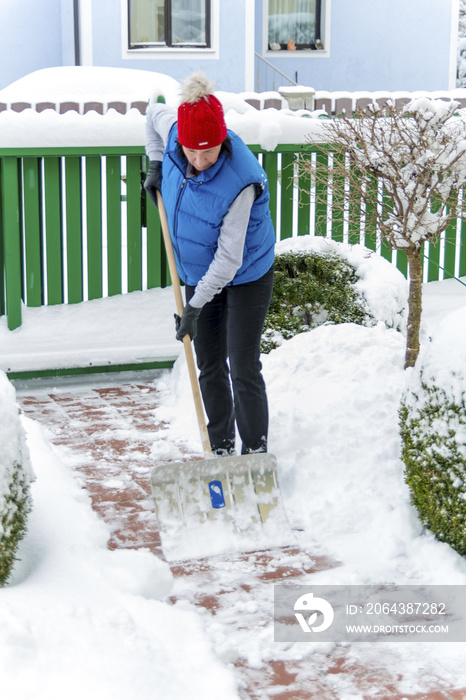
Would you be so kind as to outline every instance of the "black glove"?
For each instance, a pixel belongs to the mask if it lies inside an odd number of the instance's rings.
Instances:
[[[150,161],[149,168],[144,185],[145,190],[146,190],[156,207],[157,207],[157,190],[161,191],[162,175],[162,161]]]
[[[185,307],[181,318],[175,313],[176,339],[182,341],[185,335],[188,333],[192,341],[197,334],[197,322],[202,308],[196,308],[187,303]]]

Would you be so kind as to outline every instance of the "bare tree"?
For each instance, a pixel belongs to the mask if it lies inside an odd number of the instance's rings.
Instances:
[[[375,104],[353,116],[344,116],[329,120],[325,127],[326,142],[332,146],[333,158],[327,169],[316,169],[310,155],[304,151],[298,169],[329,189],[333,197],[340,201],[346,197],[352,208],[359,207],[363,225],[376,229],[389,246],[405,252],[408,260],[409,292],[409,307],[405,367],[413,366],[419,353],[419,335],[422,305],[422,247],[425,242],[435,240],[460,213],[459,193],[466,179],[466,120],[455,114],[457,103],[418,97],[403,108],[396,108],[388,104],[381,108]]]

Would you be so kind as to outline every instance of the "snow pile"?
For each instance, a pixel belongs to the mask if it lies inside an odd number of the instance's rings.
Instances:
[[[325,542],[337,558],[346,562],[348,570],[335,573],[341,583],[364,583],[393,580],[392,561],[403,554],[403,549],[420,531],[409,511],[409,498],[402,476],[402,465],[399,460],[398,405],[404,384],[403,359],[404,339],[402,335],[381,325],[369,328],[351,324],[324,326],[295,337],[265,358],[264,371],[271,404],[271,450],[275,451],[283,471],[281,476],[288,512],[312,540]]]
[[[8,110],[0,112],[0,148],[53,147],[85,147],[134,146],[145,147],[145,118],[137,109],[133,108],[123,115],[112,109],[102,115],[90,110],[84,115],[71,111],[61,115],[51,109],[39,113],[31,108],[18,113]],[[265,150],[273,150],[280,144],[308,142],[311,132],[313,141],[323,141],[322,124],[316,119],[307,119],[296,113],[286,110],[267,109],[260,111],[252,109],[241,113],[229,108],[225,116],[227,127],[235,132],[248,144],[258,144]]]
[[[272,108],[239,114],[231,110],[225,114],[227,126],[242,138],[248,144],[258,144],[263,150],[272,151],[280,144],[305,144],[311,140],[315,143],[319,142],[324,143],[326,138],[324,124],[317,118],[312,118],[315,113],[302,111],[296,112],[289,110],[277,110]]]
[[[253,106],[246,101],[248,93],[240,95],[223,91],[215,91],[215,95],[221,103],[225,113],[232,110],[240,114],[244,114],[250,112],[257,111],[254,106]]]
[[[59,103],[68,101],[81,103],[121,101],[129,103],[135,101],[147,101],[154,92],[164,94],[167,102],[175,102],[178,96],[179,82],[167,75],[151,71],[132,69],[89,66],[72,66],[48,68],[35,71],[14,82],[0,91],[0,101],[9,104],[16,102],[24,102],[34,104],[41,102]]]
[[[9,110],[0,113],[0,148],[47,148],[131,146],[143,147],[145,142],[145,118],[137,109],[132,108],[124,116],[112,109],[102,115],[90,110],[85,116],[71,110],[62,115],[52,110],[37,112],[32,109],[27,109],[19,113]]]
[[[179,83],[167,75],[140,70],[91,67],[63,67],[36,71],[0,91],[0,102],[10,103],[20,101],[35,104],[46,101],[55,103],[69,101],[83,103],[95,101],[106,103],[114,101],[147,101],[163,94],[167,103],[175,108],[179,105]],[[61,115],[50,109],[39,113],[31,108],[18,113],[8,110],[0,112],[0,148],[55,147],[74,147],[145,146],[145,117],[136,109],[130,109],[124,116],[112,109],[102,115],[92,110],[84,115],[71,111]],[[256,110],[241,97],[230,93],[218,91],[217,95],[223,104],[227,126],[242,137],[249,144],[259,144],[264,150],[273,150],[279,143],[305,143],[311,131],[313,140],[323,139],[318,119],[305,117],[318,116],[312,112],[270,109]]]
[[[429,342],[422,347],[416,365],[416,371],[413,371],[412,377],[409,387],[413,394],[422,394],[420,380],[421,374],[424,381],[441,389],[456,403],[460,405],[466,393],[466,308],[463,307],[447,315],[439,325]]]
[[[17,405],[14,389],[3,372],[0,372],[0,498],[7,493],[8,473],[14,463],[24,463],[24,470],[29,471],[29,475],[31,476],[28,452],[25,443],[25,436],[20,420],[19,409]]]
[[[92,510],[90,500],[51,449],[37,424],[25,419],[37,479],[33,486],[34,508],[30,517],[29,532],[20,549],[20,558],[10,585],[2,590],[2,612],[0,630],[0,677],[4,696],[11,700],[58,700],[66,696],[72,700],[129,699],[152,700],[155,693],[165,700],[183,700],[193,696],[193,687],[203,700],[217,700],[219,687],[225,700],[237,700],[237,695],[231,673],[219,663],[204,632],[200,619],[194,612],[160,602],[172,589],[172,576],[166,564],[144,549],[109,551],[106,544],[110,534],[103,522]]]
[[[174,338],[174,305],[173,288],[169,288],[140,291],[74,304],[37,307],[22,307],[22,325],[13,331],[8,330],[6,318],[0,317],[0,368],[8,372],[57,368],[82,367],[93,365],[121,364],[176,357],[183,347]]]

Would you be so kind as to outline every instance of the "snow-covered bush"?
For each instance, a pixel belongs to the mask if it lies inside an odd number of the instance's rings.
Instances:
[[[31,508],[30,487],[32,473],[24,431],[20,420],[19,409],[16,403],[14,389],[4,373],[0,371],[0,586],[5,584],[12,572],[18,545],[25,533],[27,516]]]
[[[383,258],[360,245],[349,245],[314,236],[303,236],[282,241],[277,246],[275,265],[275,278],[273,296],[265,324],[261,347],[263,352],[268,352],[296,334],[307,331],[324,324],[353,323],[369,326],[382,322],[388,326],[404,332],[405,326],[404,316],[407,306],[407,282],[401,273]]]
[[[422,349],[401,404],[400,417],[402,444],[402,458],[405,464],[405,477],[411,491],[412,504],[417,508],[421,521],[441,540],[449,544],[462,555],[466,553],[466,307],[449,315],[434,334],[429,344]]]

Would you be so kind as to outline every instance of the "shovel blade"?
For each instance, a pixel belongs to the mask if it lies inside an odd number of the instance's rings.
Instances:
[[[151,477],[152,489],[164,554],[168,560],[188,559],[234,551],[250,551],[267,547],[293,544],[294,538],[286,517],[278,485],[276,457],[268,452],[238,456],[179,462],[153,468]]]

